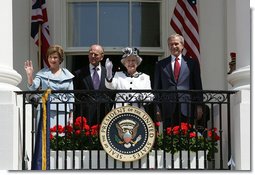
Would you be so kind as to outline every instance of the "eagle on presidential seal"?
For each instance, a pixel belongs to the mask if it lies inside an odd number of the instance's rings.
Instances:
[[[135,121],[128,119],[126,119],[121,121],[117,123],[116,122],[116,126],[118,133],[118,137],[116,134],[115,137],[115,141],[119,144],[124,144],[122,145],[126,148],[131,148],[129,147],[134,146],[141,140],[142,136],[140,135],[136,137],[138,128],[139,128],[139,123],[133,122]]]

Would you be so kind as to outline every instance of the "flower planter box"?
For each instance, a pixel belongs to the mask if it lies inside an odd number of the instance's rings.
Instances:
[[[191,152],[190,150],[190,157],[188,157],[188,151],[182,151],[181,154],[178,152],[173,155],[173,158],[171,153],[165,153],[165,166],[163,162],[164,158],[164,151],[159,150],[158,152],[157,150],[157,163],[158,161],[157,168],[160,169],[161,169],[165,167],[167,169],[205,169],[204,163],[205,159],[204,155],[204,151],[198,151],[198,153],[196,157],[196,152]],[[150,154],[150,159],[151,161],[150,166],[153,166],[155,163],[155,151],[152,151]],[[173,164],[172,162],[173,160]]]
[[[50,169],[172,169],[204,169],[204,151],[199,151],[197,157],[195,152],[190,152],[190,161],[188,159],[188,151],[182,151],[182,156],[180,160],[180,153],[174,154],[173,159],[174,162],[172,164],[172,154],[168,153],[165,153],[165,165],[164,162],[164,153],[162,150],[158,150],[157,153],[153,150],[148,154],[141,159],[133,162],[128,162],[124,163],[113,159],[112,157],[108,156],[104,150],[99,150],[99,156],[97,150],[92,150],[91,152],[87,150],[81,151],[77,150],[73,151],[75,152],[67,150],[65,156],[65,151],[58,151],[58,159],[56,151],[51,151],[50,164]],[[190,162],[190,166],[188,166],[189,162]]]

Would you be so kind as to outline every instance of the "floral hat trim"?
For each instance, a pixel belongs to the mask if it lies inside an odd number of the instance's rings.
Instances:
[[[124,66],[125,57],[126,58],[133,55],[134,56],[137,58],[137,64],[140,65],[142,61],[142,59],[139,55],[139,50],[140,49],[127,47],[122,49],[123,55],[121,61],[121,62]]]

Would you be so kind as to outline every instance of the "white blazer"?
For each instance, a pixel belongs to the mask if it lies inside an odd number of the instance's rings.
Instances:
[[[111,81],[105,80],[105,84],[108,89],[117,90],[151,90],[151,85],[150,76],[144,73],[138,72],[137,72],[132,76],[128,75],[127,72],[121,72],[116,72],[112,80]],[[133,103],[122,103],[125,101],[133,102],[139,100],[148,100],[152,101],[154,96],[152,94],[144,93],[120,93],[118,94],[117,94],[115,99],[116,103],[116,108],[119,107],[129,105],[135,106],[144,109],[142,105],[143,104]]]

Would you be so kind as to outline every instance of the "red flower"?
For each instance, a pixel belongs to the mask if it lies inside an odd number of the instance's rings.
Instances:
[[[75,132],[75,136],[76,134],[77,136],[81,134],[81,130],[76,130]]]
[[[85,134],[86,136],[90,136],[91,132],[90,134],[90,131],[86,131]]]
[[[78,117],[77,117],[75,121],[74,126],[79,129],[84,129],[89,130],[89,128],[87,124],[87,119],[84,117],[80,116]]]
[[[100,126],[98,123],[97,125],[95,125],[91,126],[91,129],[98,130]]]
[[[179,128],[181,127],[178,126],[174,126],[176,127],[173,127],[172,132],[170,133],[171,135],[173,131],[174,136],[175,135],[178,135],[179,133]]]
[[[171,135],[171,131],[172,131],[171,127],[169,127],[165,130],[168,130],[166,131],[167,135]]]
[[[217,128],[212,128],[214,129],[210,129],[208,132],[208,137],[212,138],[212,140],[216,141],[220,140],[220,136],[218,136],[216,132],[217,130]]]
[[[67,125],[65,128],[65,129],[67,132],[68,133],[72,133],[73,131],[73,127],[71,125]]]
[[[100,125],[94,125],[92,126],[88,125],[87,119],[82,116],[78,116],[75,120],[73,124],[70,123],[64,127],[60,126],[57,128],[56,126],[52,128],[51,129],[52,135],[50,135],[51,141],[50,139],[51,144],[51,148],[54,150],[59,149],[59,150],[68,149],[89,149],[93,149],[97,148],[101,146],[98,140],[98,136]],[[56,132],[63,133],[65,134],[62,134],[56,135]],[[63,148],[63,143],[69,143],[64,145],[66,146],[64,147]]]
[[[76,122],[83,123],[81,122],[86,123],[87,123],[87,119],[86,118],[82,116],[78,116],[75,121]]]
[[[100,126],[98,123],[97,125],[93,125],[91,128],[91,135],[98,135],[98,131]]]
[[[82,131],[83,133],[84,131],[84,135],[88,136],[90,135],[94,135],[98,134],[99,126],[100,125],[94,125],[90,127],[87,123],[87,119],[84,117],[80,116],[78,117],[77,117],[75,121],[74,126],[76,129],[75,133],[76,135],[80,135]],[[90,130],[91,128],[91,132]]]
[[[74,125],[77,127],[82,127],[82,125],[87,124],[87,119],[85,117],[81,116],[80,116],[76,118]]]
[[[155,122],[155,126],[158,127],[160,126],[160,122]]]
[[[169,127],[167,129],[167,134],[169,135],[173,134],[175,135],[179,135],[179,132],[182,132],[180,133],[186,135],[189,129],[192,127],[191,124],[183,123],[180,124],[182,125],[174,126],[173,128]]]
[[[64,131],[64,127],[62,125],[58,125],[58,129],[56,124],[54,127],[50,128],[50,131],[53,132],[63,133]]]
[[[51,141],[54,137],[51,133],[50,135],[50,139]]]
[[[196,137],[196,133],[195,132],[191,132],[190,134],[189,132],[189,137],[191,138]]]
[[[170,152],[173,154],[177,152],[177,151],[184,150],[196,151],[201,150],[208,150],[208,155],[209,153],[211,154],[213,148],[213,151],[217,151],[217,141],[221,139],[220,138],[216,132],[217,131],[216,127],[211,130],[207,129],[201,133],[200,134],[201,130],[198,129],[190,124],[186,123],[180,123],[182,124],[172,127],[167,127],[166,130],[166,135],[162,134],[157,135],[157,148],[160,149],[168,151],[166,152]],[[206,134],[206,130],[207,132],[207,137]]]

